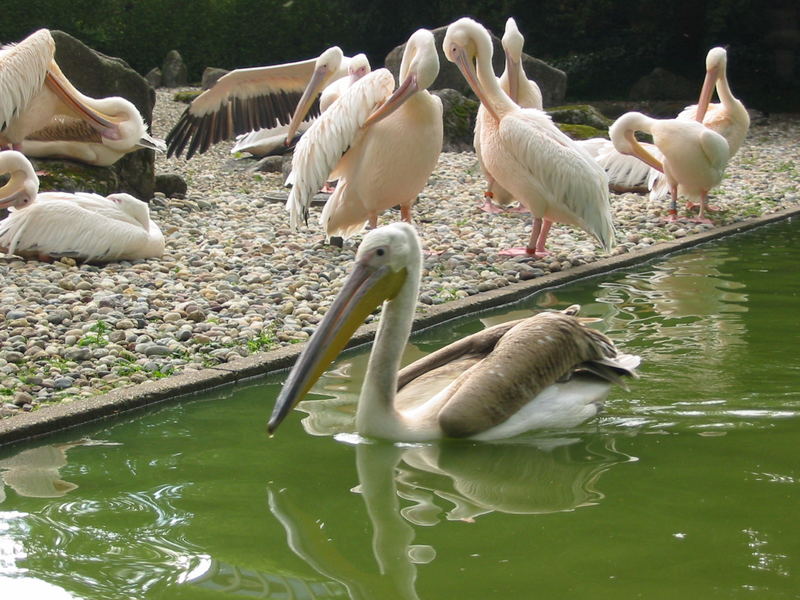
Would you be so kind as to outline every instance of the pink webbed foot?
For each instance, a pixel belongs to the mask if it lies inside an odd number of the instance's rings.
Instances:
[[[699,209],[701,206],[701,204],[690,201],[686,203],[687,210]],[[705,210],[713,212],[717,212],[721,210],[720,206],[710,205],[706,205]]]
[[[506,209],[506,212],[513,213],[528,213],[530,212],[526,207],[521,204],[518,204],[518,205],[510,207]]]
[[[335,191],[336,187],[336,183],[334,182],[325,182],[325,183],[320,191],[323,193],[331,194]]]
[[[516,247],[505,249],[500,251],[499,254],[505,256],[522,256],[535,257],[540,258],[545,256],[550,253],[546,250],[540,251],[526,247]]]

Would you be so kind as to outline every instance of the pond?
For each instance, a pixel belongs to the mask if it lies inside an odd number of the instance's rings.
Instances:
[[[540,293],[521,304],[440,326],[411,338],[408,360],[483,326],[546,308],[562,308],[577,302],[623,350],[642,355],[641,378],[611,392],[604,414],[573,430],[535,433],[498,443],[451,442],[397,445],[367,442],[350,433],[365,351],[347,353],[315,387],[316,396],[286,421],[274,439],[267,438],[264,426],[285,373],[213,392],[131,417],[70,430],[39,441],[0,450],[0,596],[97,599],[340,598],[363,599],[610,598],[789,598],[800,591],[800,385],[798,297],[799,224],[787,222],[697,248],[656,263]]]

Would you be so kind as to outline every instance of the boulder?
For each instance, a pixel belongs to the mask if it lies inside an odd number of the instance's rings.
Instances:
[[[155,103],[155,92],[148,82],[121,59],[107,56],[90,48],[75,38],[61,31],[53,30],[52,34],[56,44],[56,61],[66,76],[82,93],[95,98],[118,96],[125,98],[135,105],[147,123],[151,122],[153,107]],[[110,167],[94,167],[70,161],[38,159],[38,168],[51,173],[58,173],[58,183],[54,180],[49,184],[45,177],[41,190],[92,191],[100,193],[126,192],[146,201],[152,198],[154,182],[154,154],[152,150],[143,149],[125,155]],[[66,180],[74,175],[71,181]],[[45,187],[51,185],[58,187]]]
[[[202,75],[201,88],[204,90],[210,89],[220,78],[229,72],[228,70],[212,67],[206,67]]]
[[[443,151],[450,152],[472,151],[475,122],[479,103],[472,99],[466,97],[458,91],[451,89],[440,89],[432,92],[442,100],[443,108],[444,136]]]
[[[542,92],[544,107],[563,102],[565,95],[567,83],[567,77],[564,72],[551,66],[540,60],[523,53],[523,66],[529,78],[538,84]],[[475,97],[462,74],[454,64],[447,60],[443,53],[442,44],[447,27],[441,27],[431,31],[434,35],[440,63],[439,75],[430,88],[431,90],[452,89],[470,97]],[[395,47],[386,57],[385,65],[397,79],[405,44]],[[504,54],[500,39],[491,34],[494,49],[493,60],[493,66],[498,76],[502,73],[504,66]]]
[[[658,100],[691,99],[698,94],[697,85],[685,78],[657,66],[651,73],[642,77],[634,83],[629,92],[629,98],[633,100]]]
[[[586,104],[580,105],[571,105],[559,106],[551,108],[546,111],[556,123],[575,125],[587,126],[597,130],[607,130],[612,122],[593,106]]]
[[[170,50],[167,54],[164,60],[161,68],[162,74],[162,86],[168,88],[179,87],[188,85],[188,70],[180,54],[177,50]]]
[[[148,72],[145,76],[145,78],[150,85],[154,88],[157,88],[161,86],[162,76],[161,70],[157,67],[155,67]]]
[[[155,177],[155,191],[162,193],[167,197],[184,198],[187,192],[187,184],[183,178],[177,174],[160,174]]]

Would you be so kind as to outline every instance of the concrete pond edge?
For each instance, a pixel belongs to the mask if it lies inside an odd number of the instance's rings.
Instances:
[[[189,397],[200,392],[288,369],[303,349],[304,344],[296,344],[257,354],[203,370],[184,373],[117,389],[102,395],[44,406],[36,411],[18,414],[0,421],[0,447],[48,435],[63,430],[142,409],[170,400]],[[462,316],[515,302],[545,289],[558,287],[577,280],[599,275],[650,261],[700,244],[774,223],[800,215],[800,205],[781,211],[720,227],[708,231],[653,245],[649,248],[606,258],[561,272],[546,275],[443,304],[428,307],[425,313],[416,316],[413,327],[416,332]],[[377,328],[377,321],[359,328],[348,347],[362,345],[371,341]]]

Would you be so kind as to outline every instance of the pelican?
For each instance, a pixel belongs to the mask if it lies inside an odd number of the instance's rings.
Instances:
[[[288,124],[254,131],[238,136],[235,144],[230,153],[247,152],[257,156],[264,156],[285,150],[296,134],[303,134],[312,122],[302,120],[306,113],[298,117],[296,127],[292,130]],[[319,98],[319,104],[320,112],[324,112],[353,83],[371,71],[369,62],[365,54],[357,54],[350,59],[347,68],[348,76],[337,79],[322,89]],[[312,98],[316,95],[313,90],[308,94]],[[310,102],[304,111],[308,112],[310,108]]]
[[[271,66],[236,69],[223,76],[210,88],[194,99],[167,136],[168,156],[180,156],[185,148],[187,160],[197,152],[205,152],[213,144],[239,135],[280,124],[289,125],[287,140],[291,140],[300,124],[307,115],[316,116],[319,111],[312,108],[318,91],[325,85],[346,76],[350,57],[345,57],[337,45],[324,51],[318,58]]]
[[[637,112],[630,112],[621,116],[611,127],[609,131],[614,146],[620,153],[635,156],[656,170],[664,174],[670,188],[671,200],[670,214],[675,216],[679,185],[688,195],[700,197],[699,220],[705,221],[708,191],[720,182],[729,157],[729,147],[724,137],[696,121],[681,119],[654,119]],[[636,140],[634,135],[635,131],[643,131],[651,134],[662,159],[655,157]]]
[[[127,194],[114,194],[104,197],[96,194],[52,192],[38,193],[38,179],[28,159],[18,151],[2,151],[0,155],[0,173],[11,173],[11,181],[0,190],[0,206],[6,196],[25,195],[27,207],[13,210],[8,217],[0,222],[0,249],[10,254],[48,258],[67,256],[86,261],[105,262],[150,258],[162,256],[165,245],[163,236],[157,224],[151,221],[147,204]]]
[[[486,110],[486,116],[480,123],[481,155],[485,167],[494,179],[530,210],[533,215],[532,231],[527,247],[505,250],[504,255],[546,255],[545,244],[550,222],[555,221],[576,225],[593,235],[608,252],[614,245],[614,232],[609,205],[607,178],[602,168],[581,148],[553,124],[549,116],[540,110],[520,108],[502,90],[491,66],[492,48],[491,40],[485,28],[470,18],[462,18],[449,26],[443,43],[445,56],[457,65]]]
[[[141,115],[133,104],[124,98],[112,97],[97,99],[88,97],[77,90],[64,75],[54,59],[55,43],[49,31],[42,28],[19,43],[7,45],[0,49],[0,146],[9,145],[20,150],[26,137],[31,136],[37,142],[52,142],[45,148],[57,155],[68,155],[93,164],[112,164],[107,161],[139,148],[164,149],[163,142],[148,136]],[[33,152],[42,151],[41,144],[34,144]],[[61,145],[57,145],[51,140],[58,140]]]
[[[621,383],[621,375],[634,375],[639,357],[619,354],[611,341],[602,334],[587,327],[575,315],[579,307],[571,307],[565,313],[551,312],[490,328],[449,345],[399,371],[400,358],[411,331],[422,270],[422,249],[414,227],[401,221],[372,231],[365,236],[357,252],[355,267],[289,375],[269,420],[268,431],[272,434],[294,404],[306,394],[368,314],[383,301],[382,313],[357,408],[356,429],[360,435],[397,441],[412,442],[449,438],[500,439],[534,429],[574,426],[595,415],[612,382]]]
[[[501,41],[504,49],[506,61],[504,71],[500,78],[500,86],[517,105],[523,108],[530,108],[543,109],[542,93],[538,85],[533,81],[528,79],[522,65],[522,57],[524,42],[524,38],[520,32],[513,17],[508,17],[506,24],[504,34]],[[486,117],[486,108],[481,104],[478,109],[479,115],[476,124],[473,143],[482,171],[487,179],[488,185],[482,210],[492,213],[500,212],[493,204],[504,206],[509,205],[514,199],[510,193],[495,182],[483,166],[480,150],[480,133],[481,129],[477,124]]]
[[[440,99],[426,91],[438,74],[439,64],[433,34],[421,28],[408,39],[400,68],[400,83],[396,89],[394,79],[388,70],[380,69],[365,76],[351,86],[306,132],[295,149],[290,178],[293,184],[287,203],[293,227],[298,227],[306,216],[311,198],[327,178],[340,180],[336,189],[326,203],[319,220],[328,235],[346,237],[361,230],[366,222],[375,228],[379,213],[399,203],[403,220],[410,221],[412,206],[436,165],[443,143],[442,103]]]

